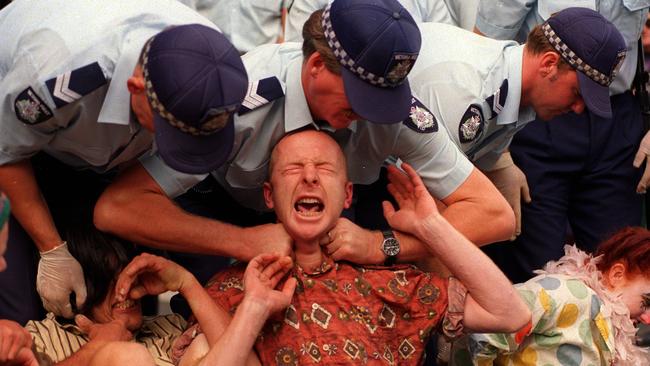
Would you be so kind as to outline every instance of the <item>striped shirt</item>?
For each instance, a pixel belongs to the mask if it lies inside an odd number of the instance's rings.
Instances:
[[[88,336],[81,331],[75,324],[60,324],[52,313],[48,313],[46,319],[39,321],[29,321],[25,327],[30,333],[34,341],[33,348],[40,365],[53,365],[66,359],[76,352],[89,341]],[[186,322],[178,313],[154,317],[145,317],[142,326],[134,335],[134,340],[147,348],[154,360],[156,365],[165,366],[170,366],[174,365],[171,360],[171,351],[173,343],[182,333],[186,328]]]

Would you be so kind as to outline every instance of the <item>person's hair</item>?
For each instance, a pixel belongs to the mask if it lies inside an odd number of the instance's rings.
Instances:
[[[559,54],[555,48],[551,44],[546,37],[542,28],[541,24],[534,27],[533,29],[528,35],[525,47],[531,55],[539,55],[550,51]],[[566,70],[571,69],[571,66],[560,56],[558,64],[558,69],[562,69]]]
[[[303,38],[302,52],[305,60],[306,60],[315,52],[319,53],[327,69],[331,72],[337,75],[341,75],[341,66],[328,44],[323,31],[321,22],[323,10],[323,8],[312,13],[303,26],[302,32]]]
[[[594,256],[601,256],[597,264],[597,268],[604,273],[617,263],[621,263],[625,265],[628,276],[635,276],[643,274],[650,277],[650,231],[641,227],[626,227],[616,232],[609,238],[599,245]]]
[[[93,308],[101,303],[106,297],[121,271],[136,254],[134,245],[123,241],[109,234],[104,233],[89,225],[78,225],[67,229],[66,236],[69,251],[82,267],[87,291],[87,297],[85,303],[74,311],[88,316]]]

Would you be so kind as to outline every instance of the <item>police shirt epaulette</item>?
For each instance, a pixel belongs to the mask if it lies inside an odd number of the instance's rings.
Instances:
[[[240,108],[238,114],[242,115],[282,97],[285,95],[285,85],[276,77],[269,77],[249,83],[248,90]]]
[[[46,81],[45,83],[57,108],[60,108],[79,99],[106,84],[107,81],[99,64],[95,62],[65,73],[64,73]]]
[[[502,83],[498,90],[492,95],[486,98],[486,103],[490,106],[491,115],[489,119],[496,117],[504,108],[508,92],[508,81],[506,78]]]
[[[404,120],[403,124],[412,130],[419,133],[432,133],[438,131],[438,124],[436,119],[426,106],[425,106],[416,98],[412,96],[412,99],[409,117]]]

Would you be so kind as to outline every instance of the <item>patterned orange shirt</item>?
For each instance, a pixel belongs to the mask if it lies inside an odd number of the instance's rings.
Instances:
[[[305,273],[300,267],[296,267],[291,274],[299,281],[291,304],[285,311],[272,315],[267,321],[255,345],[256,350],[263,365],[347,365],[351,364],[390,365],[417,365],[423,361],[424,348],[432,330],[436,330],[443,323],[447,334],[460,333],[460,319],[448,311],[448,285],[454,283],[457,287],[451,292],[460,293],[460,297],[452,295],[460,304],[455,308],[462,313],[465,291],[461,284],[453,279],[447,280],[421,271],[409,264],[390,267],[374,266],[358,266],[343,262],[334,263],[330,260],[323,263],[315,273]],[[218,274],[207,284],[207,290],[216,303],[233,313],[243,298],[243,275],[245,267],[240,264]]]

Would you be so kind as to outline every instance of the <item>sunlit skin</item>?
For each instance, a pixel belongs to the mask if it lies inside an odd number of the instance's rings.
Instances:
[[[352,122],[362,118],[352,110],[345,93],[342,77],[328,70],[325,66],[319,53],[315,52],[303,64],[301,76],[302,84],[305,96],[313,118],[316,120],[322,120],[327,122],[336,129],[340,129],[347,128]]]
[[[264,197],[267,206],[275,210],[276,215],[294,241],[296,249],[296,260],[304,268],[311,265],[318,266],[322,259],[319,241],[335,224],[343,209],[350,206],[352,199],[352,183],[347,180],[345,160],[336,142],[324,133],[315,131],[307,131],[285,137],[278,145],[271,159],[271,180],[264,185]]]
[[[631,274],[627,272],[624,264],[620,263],[616,263],[604,274],[605,284],[614,294],[620,294],[622,300],[630,311],[630,318],[637,322],[641,322],[645,324],[650,324],[650,303],[649,299],[644,301],[644,294],[646,298],[650,297],[650,277],[639,274]]]
[[[123,302],[118,302],[115,295],[115,289],[113,285],[108,289],[108,294],[102,302],[91,309],[91,313],[89,317],[96,323],[108,323],[114,320],[120,320],[125,324],[127,329],[132,332],[140,328],[142,324],[142,312],[141,305],[139,300],[127,300]]]
[[[585,104],[580,93],[577,71],[569,67],[558,67],[561,58],[556,52],[547,52],[541,55],[528,55],[524,57],[524,70],[530,70],[522,74],[522,91],[521,106],[531,106],[541,120],[548,120],[571,111],[577,114],[583,113],[585,109]]]
[[[127,81],[127,87],[131,95],[131,108],[140,124],[149,131],[153,132],[154,129],[153,124],[153,112],[146,96],[145,82],[141,66],[137,64],[132,75]]]

